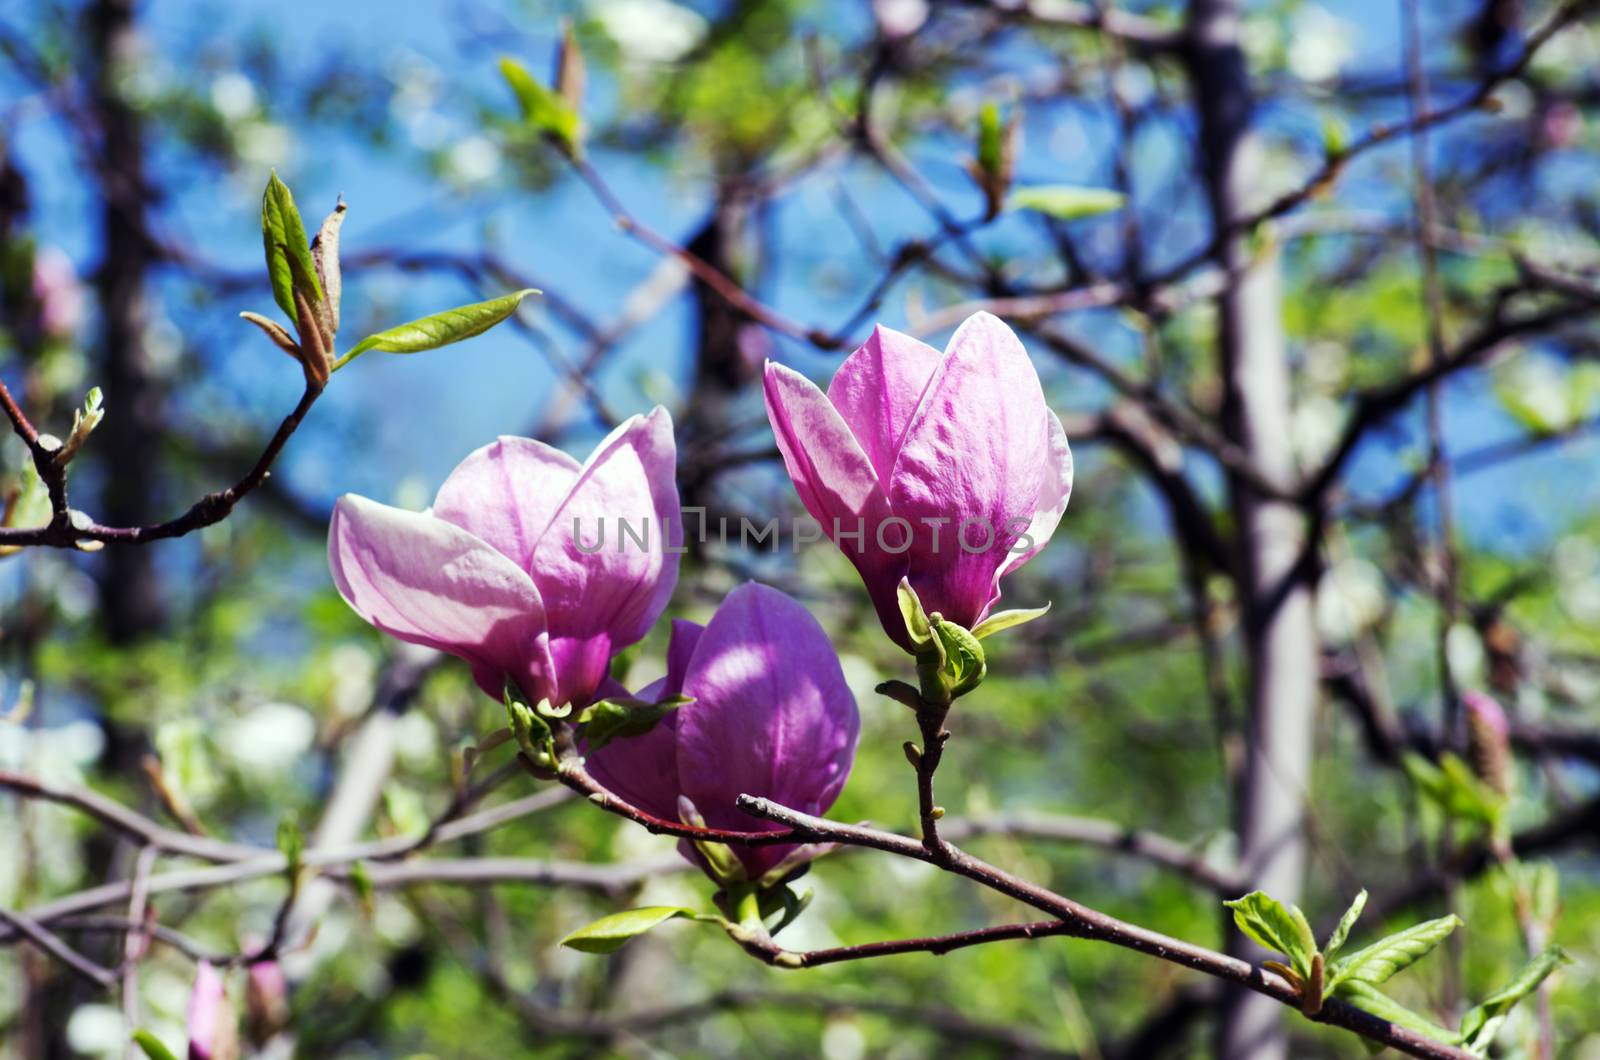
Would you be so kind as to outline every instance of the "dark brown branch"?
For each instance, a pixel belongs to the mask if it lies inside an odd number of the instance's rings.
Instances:
[[[308,386],[295,408],[286,416],[250,471],[233,485],[201,497],[184,514],[159,524],[126,527],[108,526],[86,519],[68,508],[65,491],[65,467],[55,460],[53,451],[41,445],[37,434],[5,391],[3,401],[16,433],[30,444],[35,466],[51,493],[53,516],[46,526],[31,528],[0,527],[0,545],[74,548],[85,542],[138,544],[185,535],[226,519],[238,502],[265,482],[278,456],[322,391]]]

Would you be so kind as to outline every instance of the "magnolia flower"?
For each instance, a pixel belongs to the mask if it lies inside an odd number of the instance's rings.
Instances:
[[[859,732],[858,710],[827,635],[805,608],[779,590],[749,582],[728,595],[705,628],[688,621],[673,622],[666,676],[638,694],[650,702],[681,694],[693,698],[643,735],[619,739],[589,753],[586,763],[596,779],[620,797],[655,816],[674,821],[691,808],[710,827],[748,831],[777,830],[782,826],[743,815],[734,802],[739,794],[764,797],[806,813],[822,814],[833,804],[851,769]],[[748,878],[756,880],[800,852],[795,845],[730,848]],[[687,841],[679,849],[710,873],[712,869]]]
[[[189,1060],[213,1060],[224,1054],[226,996],[224,982],[217,970],[208,961],[200,961],[186,1014]]]
[[[586,704],[605,677],[612,655],[642,638],[663,610],[675,585],[682,534],[675,474],[675,448],[669,414],[659,406],[647,416],[633,416],[610,434],[582,465],[561,451],[530,439],[504,437],[470,455],[446,479],[430,512],[408,512],[350,494],[339,499],[330,528],[329,561],[338,591],[358,614],[392,636],[462,657],[482,690],[498,699],[509,676],[534,703]],[[607,543],[603,527],[621,519],[632,529]]]
[[[1047,408],[1037,374],[1016,335],[995,316],[980,312],[964,321],[943,354],[910,337],[880,326],[840,367],[825,394],[795,371],[768,362],[765,377],[766,404],[779,449],[804,506],[859,570],[889,637],[912,650],[897,599],[897,584],[906,577],[926,610],[970,629],[986,617],[1000,597],[1000,578],[1020,567],[1047,544],[1067,506],[1072,484],[1072,458],[1059,418]]]

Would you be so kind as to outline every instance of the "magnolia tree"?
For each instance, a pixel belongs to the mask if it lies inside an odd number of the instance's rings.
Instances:
[[[550,1055],[659,1048],[713,1054],[1160,1056],[1211,1049],[1224,1060],[1396,1050],[1419,1057],[1582,1056],[1596,1039],[1592,971],[1562,948],[1592,942],[1593,864],[1552,858],[1600,836],[1591,715],[1594,600],[1459,529],[1466,475],[1588,433],[1596,270],[1497,214],[1498,160],[1436,176],[1427,137],[1526,104],[1545,146],[1577,143],[1594,76],[1541,66],[1541,53],[1597,32],[1583,2],[1477,13],[1464,70],[1434,71],[1424,12],[1400,4],[1401,80],[1335,86],[1381,112],[1358,134],[1332,118],[1291,182],[1265,180],[1245,11],[1223,0],[1193,0],[1181,18],[1077,5],[873,3],[863,50],[795,41],[789,4],[753,4],[712,20],[673,4],[562,29],[549,81],[507,56],[470,162],[498,140],[537,189],[567,173],[656,264],[609,319],[596,320],[497,252],[341,251],[343,198],[314,231],[274,171],[260,200],[266,283],[166,241],[145,177],[138,84],[123,77],[134,6],[95,0],[89,145],[105,203],[102,385],[60,400],[83,297],[70,262],[25,237],[26,181],[0,152],[7,337],[22,369],[0,378],[0,400],[17,440],[0,547],[41,584],[17,591],[0,649],[26,680],[0,689],[0,785],[18,804],[0,905],[0,1038],[22,1055],[329,1056],[349,1048],[491,1056],[519,1040]],[[301,431],[387,354],[423,354],[504,325],[479,348],[517,329],[550,356],[563,399],[588,408],[600,439],[580,461],[563,404],[530,436],[476,430],[430,502],[409,487],[372,500],[376,448],[342,440],[328,462],[332,507],[305,502],[274,471],[314,445]],[[157,516],[162,439],[187,437],[142,349],[142,301],[157,261],[217,292],[270,291],[280,315],[239,314],[296,363],[298,400],[225,487]],[[904,194],[933,226],[890,247],[840,178],[837,205],[875,279],[836,329],[776,309],[752,260],[779,256],[755,217],[816,174],[859,162]],[[641,221],[595,159],[636,139],[702,153],[716,191],[706,226],[681,242]],[[1028,180],[1021,112],[1072,100],[1102,82],[1115,143],[1106,187]],[[697,311],[692,386],[676,399],[605,386],[609,352],[681,294]],[[345,340],[340,324],[388,311],[384,294],[342,306],[363,269],[466,275],[489,298]],[[1137,194],[1144,129],[1196,141],[1189,189],[1208,221],[1194,245],[1168,246],[1183,212]],[[1490,423],[1483,393],[1446,385],[1532,344],[1570,370],[1555,381],[1497,380],[1496,407],[1524,430],[1465,450],[1444,417]],[[1054,73],[962,100],[939,79],[984,46],[1045,45]],[[1403,141],[1415,149],[1376,184],[1403,188],[1398,216],[1316,208],[1361,161]],[[206,728],[261,687],[331,706],[286,756],[252,772],[249,753],[285,739],[309,712],[266,702],[227,735]],[[901,148],[960,133],[969,217]],[[100,639],[49,647],[81,568],[99,577]],[[56,768],[48,748],[62,709],[95,718],[97,771]],[[311,600],[288,663],[256,637],[242,609],[285,618],[284,593]],[[599,130],[585,97],[585,37],[620,97],[622,119]],[[1326,92],[1319,70],[1317,7],[1275,62]],[[379,410],[436,444],[443,396]],[[60,78],[50,52],[17,35],[6,51],[44,88]],[[216,81],[208,105],[238,124],[261,118],[236,81]],[[1560,571],[1600,568],[1584,529],[1552,550]],[[163,612],[198,569],[193,644]],[[765,1010],[823,1017],[820,1040],[783,1022],[726,1025]],[[912,278],[908,331],[873,325]],[[1387,477],[1377,500],[1355,467],[1378,447]],[[581,359],[550,343],[547,312],[583,339]],[[325,543],[327,564],[299,565],[288,536]],[[149,558],[180,537],[199,548],[162,567]],[[1092,340],[1062,325],[1073,314],[1102,314]],[[1106,816],[1050,813],[1070,793]],[[415,722],[427,736],[409,761],[398,730]],[[1203,836],[1190,843],[1149,826],[1175,820]],[[1545,174],[1546,153],[1529,149],[1521,174]],[[1383,449],[1416,404],[1415,432]]]

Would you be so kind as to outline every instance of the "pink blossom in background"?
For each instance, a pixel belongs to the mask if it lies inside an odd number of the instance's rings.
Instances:
[[[509,675],[534,702],[586,704],[605,677],[612,655],[642,638],[664,609],[676,582],[682,531],[675,475],[676,453],[670,416],[659,406],[648,415],[631,417],[608,436],[582,465],[562,451],[531,439],[504,437],[468,456],[447,478],[429,512],[409,512],[350,494],[339,499],[330,528],[329,563],[340,594],[361,617],[397,638],[447,652],[467,660],[481,689],[498,699]],[[598,528],[621,517],[644,529],[645,543],[615,540],[591,550]]]
[[[216,1060],[220,1058],[224,1028],[226,998],[223,978],[213,965],[206,961],[200,961],[186,1014],[189,1060]]]
[[[84,311],[84,292],[75,267],[69,257],[61,250],[52,246],[38,248],[34,255],[32,287],[33,293],[39,304],[41,325],[47,336],[64,340],[74,334],[82,322]]]
[[[804,506],[859,570],[889,637],[911,650],[896,595],[900,578],[908,578],[927,611],[969,628],[981,621],[999,599],[1001,577],[1021,567],[1048,542],[1070,500],[1073,460],[1059,419],[1046,405],[1037,373],[1015,333],[996,317],[980,311],[957,328],[944,354],[915,339],[882,326],[840,366],[825,394],[797,372],[769,362],[765,376],[766,404],[778,447]]]

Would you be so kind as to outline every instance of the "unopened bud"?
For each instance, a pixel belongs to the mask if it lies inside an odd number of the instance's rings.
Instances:
[[[309,388],[320,390],[325,386],[331,373],[331,360],[320,330],[321,326],[316,314],[301,290],[297,288],[294,292],[298,329],[300,336],[300,359]]]
[[[586,65],[570,19],[564,20],[562,28],[562,34],[557,54],[554,86],[558,95],[576,112],[580,112],[586,81]]]
[[[1491,788],[1503,796],[1510,794],[1513,771],[1509,734],[1509,722],[1501,705],[1491,697],[1475,691],[1463,693],[1462,700],[1466,713],[1469,752],[1476,774]]]
[[[330,352],[334,347],[334,340],[340,325],[340,306],[342,287],[340,263],[339,234],[347,208],[341,197],[337,201],[334,209],[322,223],[310,246],[323,296],[318,308],[318,317],[325,346]]]

